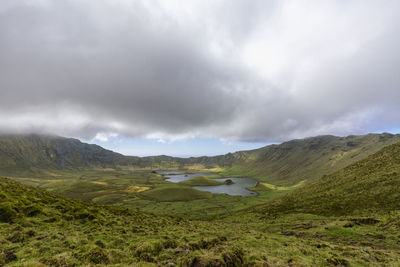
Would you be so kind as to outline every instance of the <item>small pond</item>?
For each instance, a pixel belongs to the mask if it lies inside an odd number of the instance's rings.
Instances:
[[[215,175],[215,173],[201,173],[189,174],[185,174],[182,172],[169,172],[165,174],[163,174],[166,178],[167,177],[166,181],[176,183],[187,180],[194,177],[199,176],[208,176]],[[159,173],[161,174],[163,173]]]
[[[234,196],[253,196],[257,195],[257,193],[253,191],[246,189],[253,186],[258,182],[254,179],[250,178],[221,178],[219,179],[215,179],[213,180],[220,181],[225,181],[229,179],[233,181],[235,183],[233,184],[228,185],[208,186],[198,186],[192,187],[198,190],[211,192],[212,193],[223,193]]]
[[[193,188],[201,191],[205,191],[217,194],[227,194],[233,196],[254,196],[258,194],[253,191],[246,189],[253,186],[257,183],[257,180],[250,178],[219,178],[213,180],[220,181],[225,181],[229,179],[233,181],[233,184],[228,184],[213,186],[194,186]],[[215,175],[215,173],[202,173],[188,174],[184,174],[184,172],[178,171],[158,171],[158,173],[163,175],[167,178],[166,181],[176,183],[187,180],[194,177],[199,176],[208,176]]]

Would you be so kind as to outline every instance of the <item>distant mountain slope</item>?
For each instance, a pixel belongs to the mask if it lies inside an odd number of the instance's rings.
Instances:
[[[304,180],[312,181],[326,175],[345,167],[366,157],[378,151],[384,147],[400,141],[400,135],[396,135],[384,133],[382,134],[370,134],[358,136],[339,137],[331,136],[320,136],[286,142],[278,145],[271,145],[259,149],[234,153],[229,156],[234,159],[223,160],[219,159],[222,164],[229,163],[226,173],[228,175],[251,176],[270,183],[283,185],[294,184]]]
[[[291,213],[295,212],[330,215],[343,215],[366,210],[377,210],[386,211],[395,210],[400,208],[400,143],[396,143],[383,149],[376,153],[339,171],[327,176],[325,176],[314,183],[303,187],[292,192],[274,201],[257,207],[257,210],[269,213]]]
[[[173,166],[183,167],[193,165],[202,166],[206,168],[220,167],[225,176],[243,176],[247,177],[251,176],[260,180],[278,185],[291,185],[296,184],[302,181],[313,181],[325,175],[330,174],[353,163],[365,158],[370,155],[378,151],[384,147],[400,141],[400,135],[385,133],[381,134],[369,134],[357,136],[338,137],[329,135],[312,137],[301,139],[292,140],[278,145],[269,145],[255,150],[241,151],[210,157],[205,156],[201,157],[181,158],[162,156],[140,158],[133,161],[136,166],[140,161],[142,166],[149,166],[152,162],[159,165],[168,166],[168,162],[174,162]]]
[[[54,136],[32,135],[0,135],[0,175],[30,175],[35,172],[40,174],[41,170],[75,170],[93,168],[115,168],[121,166],[132,166],[136,168],[169,169],[174,169],[190,167],[207,168],[219,167],[226,176],[249,176],[277,185],[292,185],[304,180],[312,181],[347,166],[376,152],[384,147],[400,141],[400,135],[385,134],[370,134],[358,136],[339,137],[331,136],[320,136],[290,141],[277,145],[270,145],[256,150],[242,151],[211,157],[180,158],[165,156],[142,157],[126,156],[104,149],[100,146],[87,144],[75,139]]]
[[[0,174],[17,173],[29,171],[35,169],[76,169],[92,167],[114,167],[118,163],[126,159],[123,155],[104,149],[100,146],[83,143],[76,139],[53,136],[31,135],[0,135]]]

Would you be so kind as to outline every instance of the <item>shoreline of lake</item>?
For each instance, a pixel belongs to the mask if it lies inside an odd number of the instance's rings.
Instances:
[[[240,177],[242,178],[234,177],[226,177],[224,178],[213,178],[213,180],[223,182],[227,180],[233,181],[233,184],[227,184],[208,186],[193,186],[193,188],[197,190],[209,192],[215,194],[225,194],[233,196],[242,196],[246,197],[249,196],[257,196],[258,194],[257,192],[247,189],[254,186],[258,181],[252,178]],[[177,183],[199,176],[211,176],[216,174],[214,173],[210,173],[202,172],[191,174],[186,174],[182,171],[159,171],[157,172],[167,178],[164,180],[173,183]]]

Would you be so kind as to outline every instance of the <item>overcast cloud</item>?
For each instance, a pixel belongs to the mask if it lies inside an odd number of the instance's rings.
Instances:
[[[157,138],[213,137],[230,140],[274,142],[322,134],[344,135],[400,128],[400,16],[400,0],[323,1],[315,0],[296,1],[242,1],[236,0],[188,1],[66,0],[1,0],[0,5],[0,132],[42,132],[87,139],[116,134],[134,137]]]

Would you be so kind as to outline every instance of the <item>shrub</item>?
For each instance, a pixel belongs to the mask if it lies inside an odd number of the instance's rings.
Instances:
[[[3,249],[5,250],[0,250],[0,265],[6,264],[11,262],[17,260],[17,256],[11,251],[7,249]]]
[[[17,232],[13,232],[7,239],[9,241],[13,243],[19,243],[24,241],[25,239],[25,235],[24,233],[20,231],[15,231]]]
[[[224,261],[226,266],[240,266],[244,264],[244,253],[242,249],[237,247],[234,247],[230,249],[230,250],[223,253],[222,252],[222,257]]]
[[[109,259],[105,251],[101,248],[97,246],[89,250],[89,251],[86,256],[87,256],[86,258],[91,262],[97,264],[105,264],[109,263]]]
[[[141,245],[136,248],[135,253],[134,253],[136,257],[138,257],[142,260],[149,262],[153,262],[154,260],[154,256],[158,255],[163,249],[164,248],[164,244],[163,243],[158,241],[158,242],[151,243],[147,242],[142,243]]]
[[[43,264],[45,264],[49,266],[61,267],[70,266],[67,262],[67,261],[64,256],[60,255],[56,255],[58,256],[47,257],[40,260]]]
[[[40,206],[36,205],[30,205],[28,206],[24,208],[23,207],[23,212],[26,216],[31,217],[36,216],[41,213],[42,213],[42,208],[41,210]]]
[[[0,204],[0,222],[11,222],[16,218],[17,218],[19,214],[18,213],[11,203],[7,202]]]
[[[205,249],[209,249],[218,245],[225,241],[226,241],[226,237],[217,237],[213,238],[210,238],[202,239],[196,242],[193,242],[189,243],[189,246],[194,250]]]
[[[176,241],[172,239],[168,239],[166,240],[165,240],[161,243],[164,245],[162,245],[165,249],[172,248],[176,248],[178,245]]]
[[[88,210],[80,210],[76,212],[74,216],[77,219],[86,219],[91,220],[95,219],[95,216],[87,211]]]
[[[101,248],[105,248],[105,244],[100,240],[98,240],[94,243]]]

